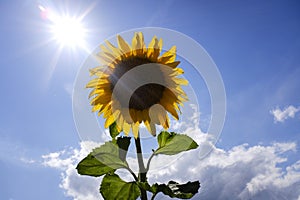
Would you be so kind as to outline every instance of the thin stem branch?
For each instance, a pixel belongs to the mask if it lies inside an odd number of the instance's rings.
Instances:
[[[151,199],[152,200],[154,200],[157,194],[156,192],[155,195],[154,193]]]
[[[144,165],[142,152],[140,139],[138,136],[136,139],[135,137],[135,141],[137,156],[139,168],[139,175],[138,177],[140,182],[145,182],[147,181],[146,174],[147,172]],[[141,200],[147,200],[147,193],[145,189],[140,188],[141,192]]]
[[[138,178],[134,172],[128,167],[126,169],[131,173],[135,180],[135,181],[139,181]],[[127,166],[128,164],[126,160]]]
[[[146,174],[148,172],[150,167],[150,163],[152,159],[155,155],[154,151],[148,160],[146,170]]]

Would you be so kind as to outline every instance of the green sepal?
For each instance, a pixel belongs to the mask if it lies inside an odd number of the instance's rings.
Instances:
[[[130,143],[131,137],[127,137],[125,136],[123,137],[119,137],[117,138],[117,142],[116,142],[119,148],[119,158],[123,161],[127,160],[126,159],[126,157]]]
[[[109,126],[110,137],[111,136],[113,140],[114,143],[116,140],[115,138],[121,133],[118,131],[118,130],[116,122],[115,122],[113,123]]]

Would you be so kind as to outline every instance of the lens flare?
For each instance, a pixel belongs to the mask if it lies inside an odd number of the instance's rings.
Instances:
[[[83,17],[77,17],[73,16],[73,17],[67,14],[63,15],[64,14],[59,14],[48,8],[46,8],[41,5],[37,6],[40,10],[42,19],[51,21],[50,22],[50,31],[53,35],[52,38],[56,41],[62,46],[76,47],[77,46],[81,47],[85,47],[85,39],[87,30],[85,29],[83,25],[82,20]]]
[[[82,24],[79,19],[75,18],[72,18],[68,16],[63,16],[54,21],[53,25],[51,27],[51,32],[53,33],[54,39],[58,41],[60,44],[70,46],[82,46],[84,45],[85,33],[86,32]]]

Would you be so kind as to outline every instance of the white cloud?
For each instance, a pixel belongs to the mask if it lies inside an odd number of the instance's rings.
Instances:
[[[277,166],[287,161],[283,154],[288,151],[296,151],[296,143],[275,143],[268,146],[250,146],[246,144],[237,146],[227,151],[218,148],[214,148],[210,155],[203,159],[197,159],[199,156],[199,151],[188,152],[177,161],[179,162],[174,163],[165,170],[169,173],[162,173],[153,171],[149,173],[149,181],[154,182],[166,182],[172,178],[180,182],[186,182],[190,180],[200,180],[201,184],[200,193],[195,196],[194,199],[284,199],[297,199],[300,194],[300,160],[293,164],[284,168]],[[160,163],[163,161],[157,158],[156,162]],[[162,196],[161,199],[169,199]]]
[[[65,192],[66,196],[73,197],[74,200],[97,200],[102,199],[102,198],[98,190],[101,182],[101,179],[92,177],[85,176],[81,176],[77,174],[76,166],[79,161],[78,159],[78,162],[74,162],[73,164],[68,166],[66,170],[62,172],[62,180],[60,186]]]
[[[184,183],[190,180],[200,180],[201,186],[199,192],[193,199],[269,199],[290,199],[288,200],[298,199],[300,195],[300,160],[286,167],[278,167],[279,164],[283,165],[287,160],[285,153],[289,151],[296,151],[296,143],[274,143],[268,146],[260,146],[262,145],[250,146],[247,144],[236,146],[227,151],[214,147],[210,155],[203,159],[199,159],[199,150],[195,150],[185,153],[181,156],[176,158],[177,162],[170,162],[170,159],[166,161],[166,156],[161,156],[153,159],[151,166],[151,170],[148,175],[150,182],[166,182],[173,180]],[[78,200],[86,199],[91,200],[101,199],[98,189],[102,179],[78,175],[75,168],[77,164],[88,152],[87,148],[83,148],[86,144],[82,142],[80,149],[71,149],[49,154],[44,156],[44,165],[62,170],[62,180],[60,186],[64,190],[66,195]],[[129,163],[133,163],[133,169],[137,168],[135,158],[128,158]],[[131,179],[130,175],[123,171],[121,176],[127,180]],[[161,194],[157,199],[169,199]],[[206,134],[200,133],[198,139],[201,137],[205,138]],[[161,169],[161,165],[166,166]]]
[[[59,186],[65,191],[65,195],[71,197],[75,200],[96,200],[102,199],[98,191],[99,186],[102,181],[98,178],[91,177],[85,176],[81,176],[77,174],[76,167],[80,160],[82,160],[89,152],[91,150],[97,146],[99,146],[99,144],[92,142],[81,142],[79,149],[71,148],[56,152],[45,155],[42,156],[43,162],[42,164],[47,167],[55,168],[62,171],[61,176],[61,182]]]
[[[300,111],[300,107],[297,108],[291,105],[286,108],[282,110],[281,109],[277,107],[277,108],[270,111],[270,112],[274,117],[274,122],[283,122],[287,119],[290,118],[294,118],[295,114]]]
[[[296,152],[297,145],[293,142],[285,143],[273,143],[266,146],[260,145],[250,146],[247,144],[238,145],[228,150],[217,148],[211,141],[211,135],[202,133],[192,120],[191,120],[180,125],[180,129],[185,128],[184,132],[192,137],[199,144],[200,148],[174,156],[161,156],[155,157],[152,161],[148,177],[150,183],[158,182],[161,183],[166,183],[170,180],[177,181],[183,183],[190,181],[200,180],[201,186],[199,192],[193,199],[221,200],[226,199],[239,200],[237,199],[246,200],[250,199],[259,200],[269,199],[280,200],[284,199],[293,200],[300,200],[300,159],[291,165],[286,152]],[[97,145],[96,143],[82,142],[79,149],[69,149],[49,154],[43,156],[45,166],[56,168],[62,170],[62,180],[60,186],[64,190],[66,195],[72,197],[77,200],[95,200],[102,199],[99,193],[99,186],[101,182],[101,178],[96,178],[78,175],[75,168],[77,164],[82,158],[88,154],[89,150]],[[134,171],[137,171],[138,166],[135,158],[130,154],[127,160]],[[123,170],[118,170],[124,180],[132,180],[131,175]],[[162,195],[158,195],[156,199],[170,199]],[[204,153],[208,151],[212,152],[209,155],[203,158]],[[193,115],[193,119],[198,118]]]

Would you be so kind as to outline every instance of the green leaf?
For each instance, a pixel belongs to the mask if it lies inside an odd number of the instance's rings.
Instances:
[[[193,139],[186,135],[180,134],[179,134],[172,132],[170,133],[166,131],[162,131],[158,136],[158,140],[159,148],[153,153],[157,154],[174,155],[184,151],[187,151],[192,149],[196,149],[198,146],[198,145]]]
[[[126,182],[122,180],[119,176],[115,174],[111,175],[107,174],[103,179],[100,188],[100,192],[105,200],[136,200],[140,195],[140,190],[136,182]]]
[[[128,167],[126,163],[121,158],[120,160],[119,151],[119,147],[111,142],[106,142],[106,143],[95,149],[85,158],[78,164],[76,168],[79,174],[84,175],[94,176],[96,177],[113,172],[115,170],[121,168],[126,168]]]
[[[111,142],[107,142],[98,148],[94,149],[92,153],[92,155],[102,163],[114,169],[122,168],[126,168],[128,167],[126,163],[127,162],[122,161],[119,156],[119,149],[118,145],[115,144],[110,141]]]
[[[153,193],[154,193],[151,186],[150,186],[148,182],[137,182],[138,186],[143,189],[147,191],[149,191]]]
[[[78,173],[81,175],[86,175],[98,177],[103,175],[114,171],[115,170],[107,166],[102,163],[92,155],[90,154],[85,158],[78,164],[76,168]]]
[[[151,186],[147,183],[149,182],[139,182],[137,183],[139,187],[147,191],[152,192],[154,197],[160,192],[165,193],[163,194],[167,195],[172,198],[190,199],[191,198],[197,193],[200,187],[200,185],[199,181],[191,182],[189,182],[185,184],[180,184],[174,181],[168,181],[170,182],[166,185],[167,184],[157,184],[157,183]]]
[[[176,182],[172,181],[170,181],[167,185],[165,184],[159,184],[161,185],[156,184],[152,185],[150,191],[155,195],[160,192],[164,193],[164,194],[170,196],[168,197],[174,198],[189,199],[193,197],[198,191],[200,187],[200,185],[199,181],[191,182],[189,182],[185,184],[180,184]]]
[[[115,122],[109,126],[109,129],[110,135],[113,139],[114,141],[115,139],[120,133],[118,130],[116,122]]]
[[[131,137],[118,137],[117,140],[117,144],[119,148],[119,158],[123,161],[127,160],[126,159],[126,157],[130,143]]]

